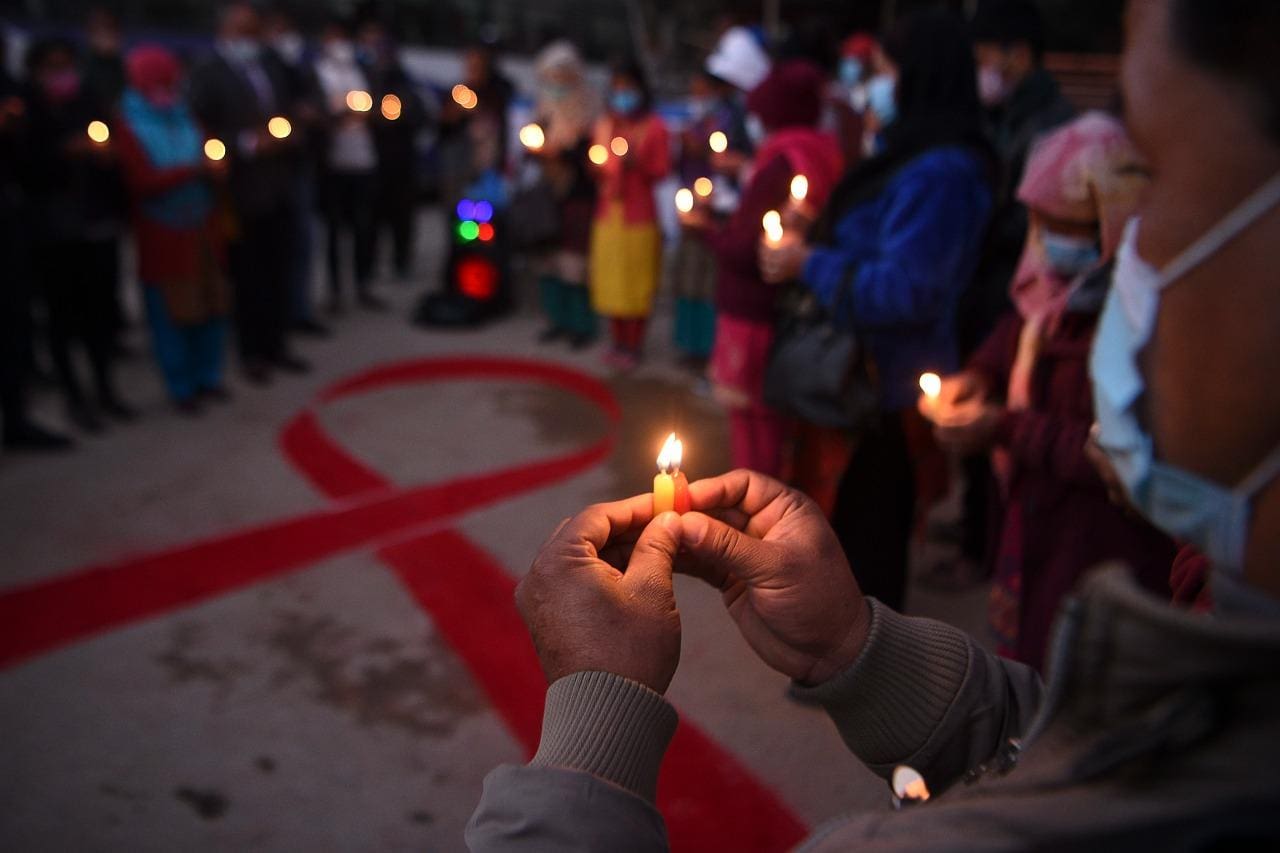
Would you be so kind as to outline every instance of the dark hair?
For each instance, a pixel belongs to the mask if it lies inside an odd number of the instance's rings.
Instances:
[[[634,82],[640,92],[642,105],[641,112],[649,112],[652,107],[652,93],[644,71],[639,62],[631,58],[615,61],[611,66],[611,78],[624,77]]]
[[[68,54],[74,61],[79,54],[75,44],[68,39],[61,37],[46,37],[38,40],[31,44],[25,54],[24,63],[25,69],[28,76],[34,76],[45,63],[54,55],[60,53]]]
[[[973,42],[995,42],[1006,48],[1022,43],[1027,44],[1037,62],[1042,58],[1045,48],[1045,31],[1043,15],[1037,5],[1031,0],[984,0],[978,8],[970,27]]]
[[[1280,3],[1275,0],[1174,0],[1171,6],[1170,21],[1174,45],[1195,65],[1244,85],[1254,97],[1260,109],[1259,122],[1265,133],[1275,142],[1280,142],[1280,62],[1276,59],[1280,50]]]

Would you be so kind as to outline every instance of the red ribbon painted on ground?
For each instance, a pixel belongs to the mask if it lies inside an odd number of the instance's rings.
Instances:
[[[281,446],[292,463],[334,503],[325,509],[154,553],[74,571],[56,578],[0,592],[0,670],[68,644],[308,566],[339,553],[369,547],[391,568],[462,660],[517,739],[531,754],[539,738],[545,681],[513,600],[515,581],[492,556],[450,525],[466,513],[568,478],[603,461],[613,449],[614,429],[586,448],[534,462],[438,483],[401,489],[346,452],[325,434],[313,407],[293,417],[281,434]],[[801,821],[729,753],[688,722],[681,722],[664,764],[657,797],[675,850],[777,851],[794,845],[805,834]],[[550,386],[572,394],[600,409],[614,428],[621,415],[608,386],[585,374],[553,363],[488,357],[419,359],[381,366],[336,383],[319,394],[318,404],[389,387],[441,381],[519,381]]]

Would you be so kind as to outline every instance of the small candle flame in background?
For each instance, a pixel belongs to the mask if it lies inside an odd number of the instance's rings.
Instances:
[[[356,112],[367,112],[372,108],[373,100],[371,96],[368,92],[361,90],[352,90],[347,93],[346,98],[346,104],[349,109]]]
[[[714,131],[709,138],[709,146],[714,153],[724,153],[728,147],[728,142],[727,135],[721,131]]]
[[[478,98],[475,92],[469,87],[463,84],[459,84],[453,87],[451,94],[454,101],[460,106],[468,110],[474,109],[478,104]]]
[[[921,375],[919,381],[919,385],[925,396],[931,400],[936,400],[940,394],[941,388],[941,380],[937,373],[928,372]]]
[[[381,103],[381,114],[388,120],[392,121],[396,120],[401,116],[402,110],[402,104],[400,99],[395,94],[388,94],[383,96]]]
[[[274,116],[268,122],[268,131],[273,138],[282,139],[287,138],[291,133],[291,123],[284,116]]]
[[[680,188],[675,195],[675,204],[679,212],[687,214],[692,211],[694,204],[693,193],[687,188]]]
[[[800,174],[793,177],[790,186],[790,193],[793,200],[798,203],[802,202],[806,199],[809,188],[809,182],[805,175]]]
[[[209,138],[204,144],[203,150],[206,157],[212,161],[220,161],[226,156],[226,146],[222,141],[216,138]]]
[[[628,153],[629,149],[629,142],[624,138],[620,136],[612,138],[609,148],[615,156],[622,157]]]
[[[781,216],[779,212],[775,210],[770,210],[763,215],[762,223],[766,236],[771,242],[776,243],[780,242],[783,237],[783,228],[781,222]]]
[[[590,147],[588,153],[589,160],[594,164],[598,166],[604,165],[607,161],[609,156],[609,151],[603,144],[595,144]]]
[[[695,180],[693,187],[694,191],[699,197],[706,198],[710,196],[714,190],[714,185],[711,179],[706,177],[701,177]]]
[[[657,465],[659,470],[664,473],[673,474],[679,470],[682,460],[683,446],[681,441],[673,431],[665,441],[657,458]]]
[[[530,123],[521,128],[519,132],[519,140],[525,147],[531,150],[540,150],[545,144],[545,133],[541,126],[536,123]]]
[[[108,126],[105,122],[98,120],[92,120],[87,127],[87,134],[91,141],[99,144],[104,143],[109,139],[110,134]]]

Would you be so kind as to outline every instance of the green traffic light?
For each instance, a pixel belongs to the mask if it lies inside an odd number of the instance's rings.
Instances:
[[[458,225],[458,235],[465,241],[469,242],[477,239],[479,232],[479,225],[475,221],[465,220]]]

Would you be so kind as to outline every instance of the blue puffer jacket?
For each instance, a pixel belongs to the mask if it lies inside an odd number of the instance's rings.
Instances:
[[[907,162],[890,178],[879,195],[844,212],[835,222],[833,244],[816,246],[802,274],[803,281],[833,313],[839,325],[857,332],[868,346],[879,370],[884,408],[891,411],[913,406],[918,393],[918,376],[925,371],[948,373],[958,369],[956,313],[958,299],[973,275],[993,201],[979,156],[966,147],[949,146],[932,149]]]

